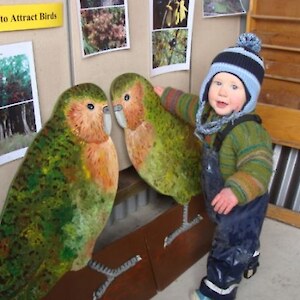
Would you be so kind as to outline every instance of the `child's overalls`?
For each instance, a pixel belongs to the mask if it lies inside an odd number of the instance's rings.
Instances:
[[[233,124],[231,122],[217,137],[212,150],[206,143],[203,148],[202,161],[202,184],[205,200],[207,212],[212,221],[217,224],[211,250],[208,257],[207,266],[207,276],[203,278],[200,287],[200,292],[206,296],[215,300],[224,299],[228,300],[235,299],[238,284],[241,280],[243,275],[248,279],[255,273],[258,265],[259,245],[259,238],[268,203],[268,193],[244,205],[238,205],[234,207],[230,213],[226,215],[215,213],[210,203],[225,185],[220,171],[219,164],[218,152],[225,137],[233,127],[244,121],[260,121],[259,117],[254,115],[247,115],[240,118]]]

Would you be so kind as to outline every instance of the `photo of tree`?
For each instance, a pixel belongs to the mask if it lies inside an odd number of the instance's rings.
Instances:
[[[242,0],[204,0],[203,3],[203,16],[206,17],[211,17],[222,16],[240,14],[246,13],[246,12],[241,1]]]
[[[82,52],[84,57],[110,51],[125,49],[129,48],[129,37],[127,17],[127,0],[117,1],[91,0],[93,1],[79,1],[79,15],[81,27]]]
[[[31,42],[22,43],[0,46],[0,87],[1,91],[0,96],[0,164],[4,163],[17,158],[22,157],[25,153],[26,149],[30,144],[36,133],[41,127],[36,87],[35,73],[34,69],[32,47]]]

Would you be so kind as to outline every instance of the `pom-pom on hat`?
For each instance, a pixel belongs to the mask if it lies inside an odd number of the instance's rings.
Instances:
[[[254,33],[244,33],[239,36],[236,46],[225,49],[214,58],[207,75],[204,79],[200,90],[199,101],[199,109],[196,116],[196,124],[197,126],[196,133],[201,134],[210,134],[216,132],[225,124],[245,114],[250,113],[255,109],[260,91],[264,75],[264,64],[262,59],[259,55],[261,48],[261,41]],[[240,112],[234,112],[229,116],[222,117],[217,123],[215,122],[201,124],[201,119],[205,104],[208,100],[208,90],[213,77],[219,72],[225,72],[230,73],[238,77],[244,84],[248,98],[243,108]]]

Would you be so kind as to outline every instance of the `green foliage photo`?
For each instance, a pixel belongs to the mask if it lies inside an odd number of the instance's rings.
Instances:
[[[157,31],[153,32],[152,36],[153,46],[153,68],[157,68],[174,64],[186,63],[186,51],[188,34],[188,30],[184,29],[175,29],[173,30],[169,30]]]

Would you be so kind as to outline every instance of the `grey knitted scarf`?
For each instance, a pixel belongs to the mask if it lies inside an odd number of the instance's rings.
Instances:
[[[224,116],[214,121],[206,122],[206,119],[202,124],[202,117],[205,105],[207,102],[202,101],[196,115],[196,126],[195,135],[201,140],[203,140],[205,135],[210,135],[219,131],[223,126],[231,121],[233,122],[235,120],[243,115],[247,114],[243,111],[238,112],[234,112],[227,116]]]

